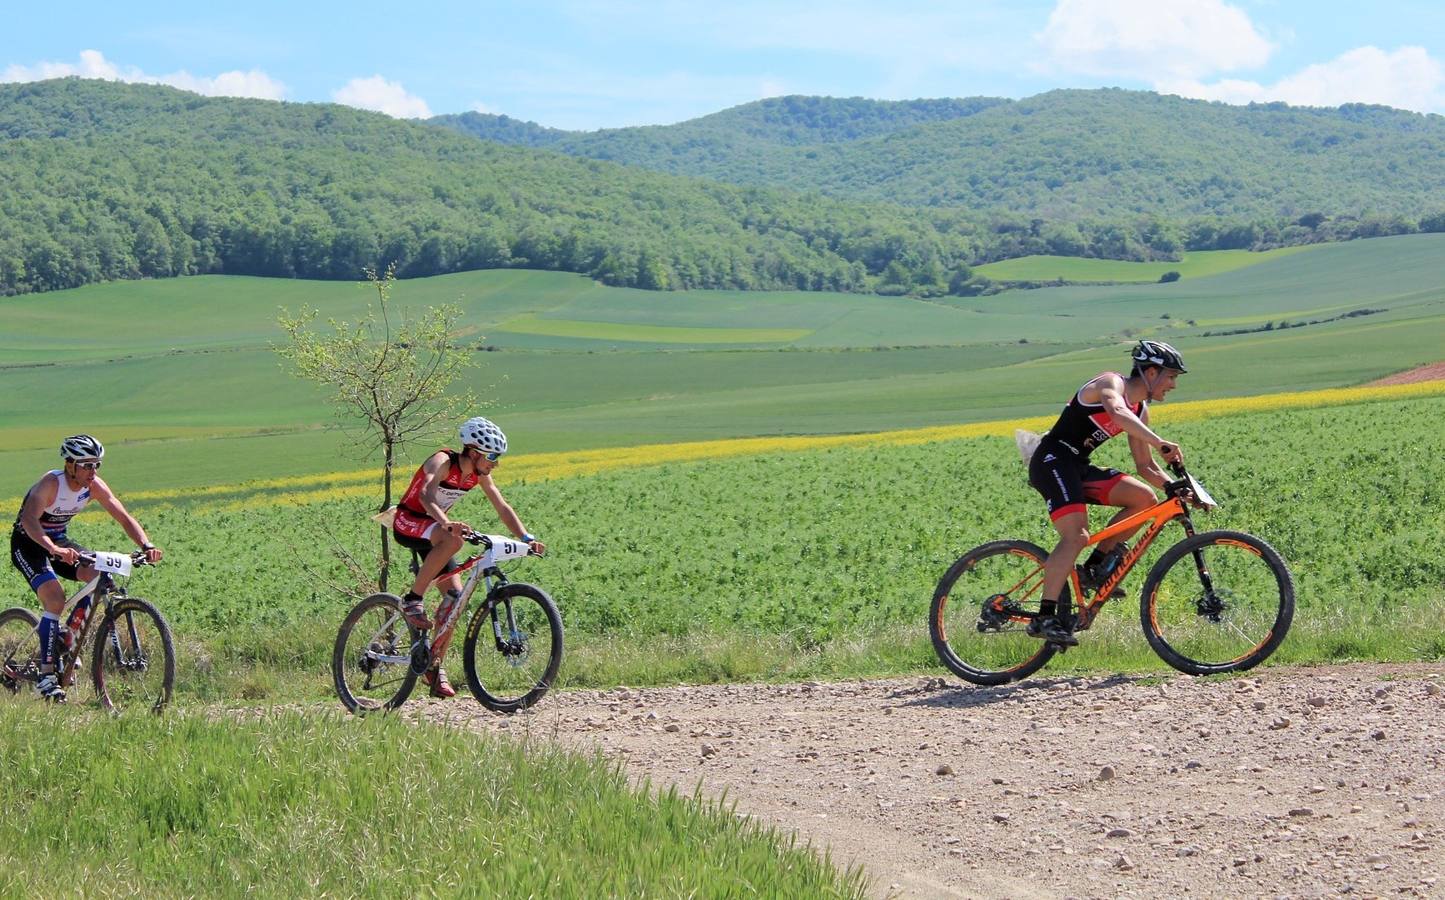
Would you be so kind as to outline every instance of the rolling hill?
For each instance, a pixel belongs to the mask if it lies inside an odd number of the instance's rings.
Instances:
[[[1098,219],[1218,217],[1230,221],[1298,219],[1306,215],[1416,217],[1445,213],[1445,118],[1356,103],[1336,108],[1303,108],[1277,103],[1234,106],[1133,90],[1058,90],[1016,101],[993,98],[890,102],[790,96],[760,101],[674,125],[581,132],[556,131],[484,114],[438,117],[431,122],[493,141],[545,146],[574,155],[732,183],[813,190],[841,198],[975,209],[1058,223]]]

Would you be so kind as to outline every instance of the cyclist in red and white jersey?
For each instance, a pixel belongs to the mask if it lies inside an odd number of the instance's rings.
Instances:
[[[1157,496],[1145,481],[1162,488],[1169,480],[1152,456],[1151,449],[1157,447],[1166,462],[1183,461],[1180,446],[1164,440],[1149,427],[1148,403],[1163,400],[1186,370],[1178,351],[1167,343],[1141,339],[1132,350],[1132,373],[1126,378],[1118,372],[1104,372],[1084,384],[1071,399],[1050,431],[1042,438],[1029,463],[1029,483],[1043,495],[1060,540],[1046,561],[1040,615],[1029,623],[1029,634],[1058,644],[1075,645],[1073,610],[1059,608],[1058,602],[1070,572],[1089,537],[1087,503],[1122,507],[1110,525],[1154,505]],[[1139,478],[1090,464],[1090,455],[1100,444],[1125,432]],[[1083,566],[1085,581],[1096,581],[1094,569],[1130,536],[1126,534],[1098,544]]]
[[[546,545],[531,535],[490,477],[508,447],[505,435],[494,423],[483,417],[473,417],[459,427],[460,452],[445,448],[436,451],[416,471],[396,510],[392,533],[397,543],[425,555],[412,588],[402,597],[402,612],[413,626],[424,629],[432,627],[422,598],[428,585],[447,570],[454,555],[462,549],[464,536],[472,529],[464,522],[451,519],[448,512],[457,501],[476,486],[481,488],[495,509],[503,525],[539,555],[545,553]],[[440,664],[440,653],[435,664],[424,676],[433,696],[446,697],[456,694]],[[442,582],[442,589],[454,597],[461,591],[461,579],[455,575]]]
[[[56,639],[60,630],[59,616],[67,599],[58,577],[85,582],[96,576],[95,569],[79,564],[85,549],[69,538],[67,531],[70,520],[94,498],[121,526],[127,534],[146,554],[149,562],[159,562],[163,552],[151,543],[143,527],[125,508],[98,473],[105,451],[101,443],[90,435],[82,434],[66,438],[59,447],[64,468],[47,472],[28,490],[11,535],[11,563],[26,579],[43,608],[39,629],[41,677],[35,687],[44,699],[63,702],[66,695],[56,676]]]

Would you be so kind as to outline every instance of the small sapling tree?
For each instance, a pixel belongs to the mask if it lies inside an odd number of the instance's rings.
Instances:
[[[365,458],[379,448],[383,461],[381,512],[392,506],[393,474],[398,451],[414,440],[435,434],[442,423],[456,421],[462,411],[476,408],[476,399],[470,392],[452,393],[449,389],[474,362],[470,350],[451,341],[462,312],[455,306],[429,307],[416,316],[397,315],[390,305],[395,280],[394,263],[381,275],[367,268],[365,286],[375,290],[378,301],[355,323],[329,319],[329,331],[316,328],[317,311],[305,306],[294,316],[282,308],[277,320],[290,342],[275,349],[299,376],[329,389],[339,417],[359,433],[357,443]],[[390,560],[390,528],[381,526],[381,559],[377,584],[386,591]]]

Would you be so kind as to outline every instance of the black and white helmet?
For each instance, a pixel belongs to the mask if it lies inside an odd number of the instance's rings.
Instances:
[[[1155,366],[1176,370],[1182,373],[1187,371],[1177,350],[1170,344],[1163,342],[1148,340],[1140,340],[1132,350],[1132,362],[1139,368]]]
[[[60,454],[66,461],[89,460],[100,460],[104,455],[104,448],[98,440],[87,434],[78,434],[65,439],[60,446]]]
[[[497,425],[483,417],[474,417],[463,423],[459,430],[459,439],[464,446],[476,447],[485,453],[501,454],[507,452],[507,440],[505,435]]]

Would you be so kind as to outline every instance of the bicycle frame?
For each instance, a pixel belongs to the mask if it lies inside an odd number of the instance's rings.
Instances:
[[[1093,600],[1086,605],[1077,569],[1071,570],[1069,576],[1074,596],[1078,598],[1075,631],[1087,630],[1100,609],[1167,524],[1180,518],[1188,538],[1196,533],[1186,504],[1179,496],[1170,496],[1154,506],[1106,527],[1091,535],[1085,546],[1092,546],[1115,537],[1127,534],[1148,522],[1148,527],[1127,551],[1114,571],[1097,589]]]
[[[87,598],[92,598],[91,607],[78,633],[73,634],[71,646],[67,660],[63,648],[57,647],[57,652],[62,656],[56,661],[63,664],[57,670],[56,674],[60,683],[67,688],[72,684],[82,656],[82,650],[86,645],[95,622],[102,620],[107,615],[111,598],[115,596],[125,596],[124,588],[116,583],[109,572],[99,572],[66,600],[58,617],[61,623],[68,622],[76,607]],[[113,630],[111,634],[112,648],[120,660],[121,652],[118,634]],[[131,623],[133,645],[138,640]]]
[[[460,620],[462,614],[469,606],[479,579],[485,587],[484,597],[490,594],[494,588],[507,583],[506,577],[495,565],[484,569],[477,566],[486,554],[475,554],[454,569],[439,576],[428,585],[428,589],[439,586],[442,581],[458,575],[470,569],[471,574],[464,583],[458,599],[447,613],[444,620],[436,623],[436,632],[430,643],[433,659],[444,656],[454,634],[455,626]]]
[[[1075,631],[1083,631],[1089,628],[1098,612],[1107,601],[1110,594],[1128,574],[1167,524],[1177,519],[1181,520],[1187,536],[1192,536],[1195,532],[1185,499],[1172,495],[1147,509],[1091,534],[1085,546],[1092,546],[1108,539],[1129,533],[1147,523],[1147,527],[1143,534],[1125,554],[1118,567],[1097,589],[1093,600],[1086,603],[1077,570],[1072,568],[1068,577],[1076,602]],[[1008,596],[1028,584],[1024,598],[1030,597],[1043,588],[1043,565],[1005,592]],[[1009,616],[1016,621],[1027,622],[1035,614]]]

